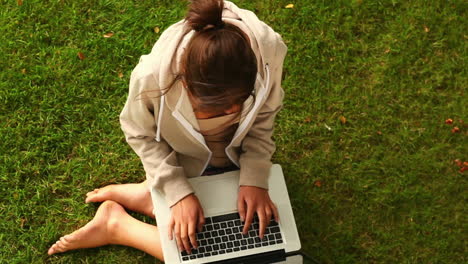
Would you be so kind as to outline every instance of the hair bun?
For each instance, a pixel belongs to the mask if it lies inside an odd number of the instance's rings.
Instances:
[[[224,6],[224,2],[221,0],[192,0],[190,4],[189,9],[185,18],[189,26],[194,30],[199,31],[216,28],[221,28],[224,26],[224,22],[222,20],[222,13]]]

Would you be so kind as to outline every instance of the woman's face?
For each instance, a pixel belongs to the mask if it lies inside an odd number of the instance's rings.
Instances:
[[[196,117],[199,119],[204,119],[216,117],[230,114],[238,112],[241,110],[241,105],[233,105],[231,108],[227,109],[222,112],[204,112],[196,111],[194,112]]]
[[[212,118],[216,117],[230,114],[235,113],[241,111],[241,108],[242,106],[238,104],[234,104],[236,105],[232,105],[231,107],[220,111],[221,110],[213,111],[209,111],[203,110],[205,111],[200,111],[194,110],[194,113],[198,120],[199,119],[205,119]],[[197,109],[196,104],[195,106],[192,100],[191,101],[193,109]]]
[[[199,119],[204,119],[216,117],[230,114],[235,113],[241,111],[242,105],[243,104],[235,104],[225,109],[221,110],[211,110],[213,111],[207,110],[197,110],[197,101],[188,89],[186,89],[188,95],[193,109],[194,109],[195,116]],[[185,82],[183,82],[185,88]]]

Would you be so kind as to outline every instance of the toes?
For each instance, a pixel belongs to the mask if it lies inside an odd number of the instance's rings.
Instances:
[[[93,202],[101,202],[102,200],[100,195],[96,194],[92,194],[88,196],[87,196],[85,200],[86,203]]]
[[[57,244],[55,248],[55,253],[61,253],[66,251],[64,247],[59,244]]]
[[[98,193],[100,189],[96,189],[94,190],[87,193],[86,192],[86,196],[85,203],[93,202],[97,202],[94,200],[92,200],[94,195],[98,194]]]
[[[71,235],[67,235],[62,237],[50,248],[52,249],[56,252],[62,252],[67,251],[72,243],[72,239],[73,240]]]
[[[57,241],[54,245],[52,245],[48,251],[48,254],[51,255],[57,253],[63,252],[65,251],[63,247],[60,242],[61,241]]]
[[[91,191],[86,194],[88,196],[92,194],[95,194],[99,192],[99,189],[94,189],[96,190]]]
[[[64,237],[61,237],[59,241],[57,241],[56,246],[58,250],[58,252],[63,252],[67,250],[70,243],[67,241],[66,241]]]
[[[56,253],[55,248],[55,244],[51,246],[48,251],[48,255],[52,255],[52,254]]]
[[[86,203],[93,202],[101,202],[103,200],[101,196],[103,196],[104,193],[94,190],[96,191],[94,191],[87,193],[87,196],[85,200]]]
[[[60,240],[60,241],[63,246],[67,246],[69,243],[65,237],[61,237]]]

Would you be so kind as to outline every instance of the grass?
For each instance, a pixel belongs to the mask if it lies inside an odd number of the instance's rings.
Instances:
[[[467,4],[463,1],[305,1],[237,0],[237,5],[251,10],[282,35],[289,48],[284,67],[285,104],[277,119],[275,138],[278,147],[273,162],[282,164],[285,172],[304,251],[324,263],[466,263],[466,172],[461,173],[452,160],[468,161],[466,93],[467,83],[466,60]],[[91,189],[108,184],[143,181],[144,174],[138,158],[127,145],[119,126],[118,117],[127,96],[129,75],[141,55],[148,53],[161,33],[155,33],[154,27],[163,30],[184,16],[184,1],[112,1],[108,0],[52,1],[24,0],[21,6],[17,1],[0,0],[0,34],[2,38],[0,45],[0,150],[2,163],[0,169],[0,263],[154,263],[154,258],[134,249],[116,246],[77,251],[49,257],[45,251],[59,237],[76,229],[91,219],[98,207],[84,204],[84,194]],[[78,51],[86,55],[84,61],[77,58]],[[448,118],[455,120],[451,126],[443,122]],[[292,10],[283,7],[290,3],[296,4]],[[109,32],[115,33],[110,39],[102,36]],[[450,132],[454,126],[459,127],[460,133]],[[145,222],[153,220],[136,215]]]

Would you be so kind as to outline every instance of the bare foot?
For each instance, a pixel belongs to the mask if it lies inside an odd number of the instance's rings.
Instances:
[[[147,215],[154,218],[153,210],[153,206],[150,193],[145,182],[137,184],[119,184],[109,185],[104,187],[87,193],[86,203],[93,202],[102,202],[107,200],[111,200],[116,202],[128,209],[137,212]]]
[[[113,226],[115,226],[116,222],[128,215],[123,207],[115,202],[111,201],[106,201],[99,207],[94,218],[88,223],[86,225],[70,234],[63,236],[48,250],[48,254],[50,255],[80,248],[90,248],[97,247],[113,243]]]

